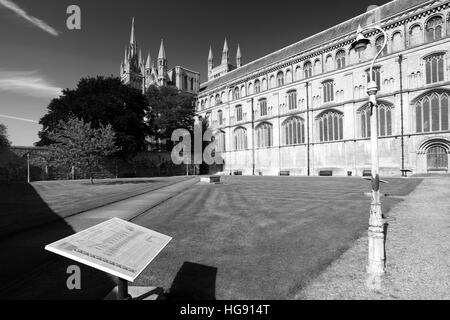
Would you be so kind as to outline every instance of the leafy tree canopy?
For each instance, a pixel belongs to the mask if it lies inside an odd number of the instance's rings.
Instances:
[[[93,128],[110,125],[116,134],[116,145],[121,148],[119,155],[124,156],[131,156],[145,149],[146,144],[145,139],[147,128],[144,119],[146,113],[147,103],[145,97],[140,91],[123,84],[118,77],[90,77],[86,78],[81,78],[75,90],[65,89],[60,97],[52,100],[48,107],[48,113],[40,120],[40,124],[43,125],[43,130],[39,134],[41,139],[37,145],[42,146],[48,145],[54,142],[50,137],[49,133],[57,127],[60,120],[67,121],[72,117],[82,118],[85,121],[91,124]]]
[[[115,134],[111,125],[104,126],[100,124],[100,128],[93,128],[90,123],[85,123],[83,119],[69,118],[68,122],[60,121],[58,126],[52,131],[48,133],[49,137],[54,143],[50,145],[50,162],[58,166],[62,166],[69,170],[70,168],[75,167],[83,171],[83,173],[88,174],[93,184],[93,171],[98,168],[102,160],[120,150],[115,144]]]
[[[149,112],[146,117],[147,122],[149,127],[150,135],[156,141],[167,141],[163,147],[166,151],[170,151],[174,145],[170,141],[172,133],[177,129],[182,129],[193,130],[195,110],[195,98],[192,94],[180,92],[177,88],[169,86],[162,87],[150,86],[146,93],[149,107]]]

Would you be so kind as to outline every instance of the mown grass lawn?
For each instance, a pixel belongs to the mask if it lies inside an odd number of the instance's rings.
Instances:
[[[87,181],[50,181],[34,182],[30,184],[22,183],[0,183],[0,236],[57,220],[81,212],[142,193],[151,191],[186,179],[186,177],[166,177],[162,178],[117,179],[107,180],[97,180],[93,186]]]
[[[138,279],[136,285],[158,286],[171,290],[176,297],[230,299],[292,299],[309,280],[316,276],[351,246],[354,241],[367,231],[370,203],[370,198],[363,194],[370,191],[370,182],[359,178],[235,177],[224,177],[224,185],[197,185],[132,221],[173,237],[172,241],[150,265]],[[420,183],[421,179],[387,179],[389,184],[382,184],[382,192],[394,196],[405,196]],[[382,206],[385,213],[402,198],[382,197]]]

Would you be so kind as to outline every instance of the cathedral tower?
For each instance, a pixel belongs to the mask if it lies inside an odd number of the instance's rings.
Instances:
[[[132,23],[130,39],[130,43],[125,50],[125,55],[124,60],[121,65],[120,72],[120,77],[123,83],[127,84],[136,89],[142,90],[144,85],[143,72],[144,68],[144,64],[142,60],[140,52],[139,52],[136,40],[135,32],[134,17]]]
[[[158,82],[158,86],[162,86],[166,85],[167,81],[167,61],[164,46],[163,40],[162,38],[160,48],[157,61]]]

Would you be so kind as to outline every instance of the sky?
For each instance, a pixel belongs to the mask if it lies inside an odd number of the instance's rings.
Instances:
[[[320,1],[280,0],[275,1],[235,0],[167,0],[161,1],[143,0],[0,0],[0,122],[8,127],[9,138],[15,146],[30,146],[39,140],[37,133],[41,130],[39,119],[44,115],[51,100],[58,97],[62,88],[75,88],[80,78],[89,76],[108,75],[118,76],[120,64],[123,59],[125,47],[130,41],[131,17],[135,17],[136,36],[138,44],[145,56],[149,50],[153,58],[157,56],[160,42],[163,38],[169,67],[179,65],[200,72],[202,82],[206,81],[208,52],[211,45],[216,63],[220,62],[224,39],[227,38],[230,51],[230,60],[234,63],[238,42],[241,48],[244,63],[252,61],[365,12],[368,6],[386,4],[388,0],[324,0]],[[65,23],[69,16],[66,12],[69,5],[78,5],[81,10],[81,30],[69,30]]]

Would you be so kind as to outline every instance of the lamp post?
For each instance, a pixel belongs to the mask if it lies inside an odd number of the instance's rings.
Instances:
[[[367,273],[374,275],[380,275],[385,273],[385,243],[384,224],[382,215],[380,195],[379,160],[378,141],[378,113],[376,97],[378,90],[377,84],[373,76],[373,67],[377,59],[383,51],[387,44],[387,34],[380,26],[372,26],[363,28],[359,26],[356,39],[351,47],[357,51],[365,49],[370,42],[363,34],[364,31],[375,30],[381,31],[384,35],[384,43],[382,47],[375,56],[370,66],[367,92],[369,96],[369,102],[371,109],[371,120],[370,118],[371,138],[372,188],[372,198],[369,223],[368,234],[369,241],[368,248],[368,260]]]

